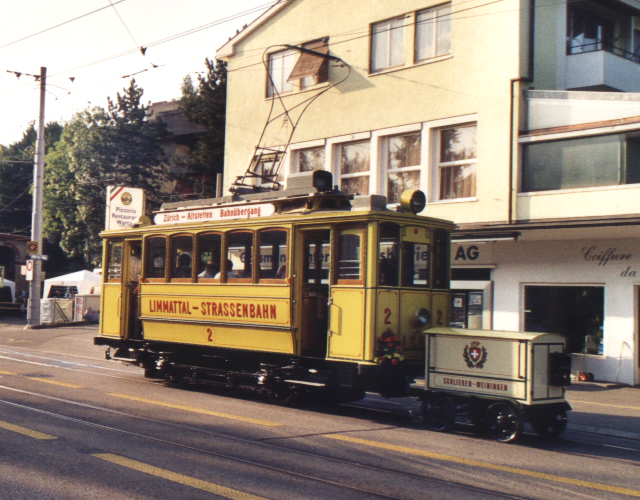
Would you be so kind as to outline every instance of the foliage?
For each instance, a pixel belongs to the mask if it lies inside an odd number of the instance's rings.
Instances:
[[[75,114],[67,125],[54,149],[47,154],[45,173],[45,195],[44,234],[49,238],[56,240],[69,257],[82,258],[85,266],[100,265],[101,243],[99,234],[104,227],[107,185],[121,185],[144,189],[149,209],[155,209],[159,202],[158,191],[165,178],[160,141],[165,131],[162,124],[147,121],[147,106],[141,104],[142,91],[132,79],[129,87],[125,89],[123,94],[118,93],[115,101],[108,99],[108,109],[98,107],[88,108]]]
[[[0,146],[0,233],[29,235],[31,230],[32,212],[32,194],[31,187],[33,183],[34,167],[33,163],[37,137],[37,133],[33,124],[31,124],[20,140],[8,146]],[[58,140],[62,132],[62,126],[56,122],[51,122],[45,126],[45,151],[49,150]]]
[[[216,174],[223,172],[224,154],[227,73],[226,63],[221,61],[212,61],[207,58],[205,62],[208,71],[205,76],[199,75],[197,88],[188,74],[185,78],[181,90],[180,111],[189,122],[203,127],[204,131],[198,138],[188,157],[181,159],[176,159],[176,164],[190,172],[193,191],[204,197],[213,196],[215,192],[215,184]]]

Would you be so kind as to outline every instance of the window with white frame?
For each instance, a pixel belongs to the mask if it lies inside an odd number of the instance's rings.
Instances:
[[[370,140],[340,144],[338,146],[338,168],[340,180],[340,189],[348,194],[358,194],[365,195],[369,194],[370,166]]]
[[[476,193],[477,161],[477,123],[443,128],[438,130],[437,168],[438,182],[438,199],[443,200],[475,197]]]
[[[414,133],[403,134],[384,137],[381,142],[382,154],[383,163],[387,173],[386,182],[387,188],[386,190],[388,203],[399,203],[402,192],[409,189],[420,189],[421,143],[421,136],[420,132],[412,132]]]
[[[317,84],[328,82],[328,59],[319,54],[328,54],[328,43],[326,38],[302,44],[302,48],[307,49],[316,53],[305,52],[293,49],[277,52],[269,55],[268,62],[268,74],[267,97],[299,90],[303,90]]]
[[[389,68],[404,65],[404,30],[405,18],[403,17],[387,20],[373,24],[371,28],[371,63],[370,61],[371,72],[377,72]]]
[[[297,168],[299,172],[303,172],[324,169],[325,163],[325,146],[320,146],[318,147],[313,147],[295,150]]]
[[[293,84],[287,80],[293,69],[298,53],[293,50],[287,50],[268,55],[268,69],[269,73],[268,77],[267,96],[271,97],[277,93],[281,94],[293,91]]]
[[[414,57],[416,62],[423,61],[450,53],[451,47],[451,4],[447,3],[442,5],[417,12],[416,19]]]

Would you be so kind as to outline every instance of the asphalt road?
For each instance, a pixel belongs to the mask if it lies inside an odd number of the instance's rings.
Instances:
[[[546,441],[527,433],[517,445],[500,444],[461,426],[450,433],[431,433],[412,420],[409,412],[416,407],[408,400],[389,401],[373,396],[349,406],[292,408],[271,405],[259,397],[197,388],[179,388],[143,378],[142,370],[104,359],[102,349],[91,342],[98,329],[90,325],[24,331],[24,321],[0,319],[0,498],[23,499],[152,498],[265,498],[274,499],[409,498],[621,498],[640,497],[638,482],[640,461],[640,433],[635,434],[640,416],[639,389],[594,385],[573,387],[567,395],[573,406],[569,427],[560,439]]]

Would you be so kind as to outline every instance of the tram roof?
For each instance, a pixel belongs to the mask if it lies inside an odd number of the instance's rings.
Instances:
[[[169,229],[180,226],[207,223],[231,223],[245,222],[250,218],[252,223],[268,223],[276,218],[280,221],[295,216],[303,216],[307,219],[321,217],[330,222],[329,218],[360,215],[364,217],[368,214],[387,215],[391,218],[403,217],[416,218],[415,214],[404,210],[401,206],[393,209],[387,208],[387,197],[379,195],[349,195],[332,186],[332,175],[325,171],[314,171],[291,175],[288,179],[288,189],[283,191],[253,192],[215,198],[182,201],[163,204],[160,209],[154,213],[153,226],[151,220],[141,221],[128,230],[157,228],[161,227]],[[453,228],[453,222],[428,217],[428,222]]]

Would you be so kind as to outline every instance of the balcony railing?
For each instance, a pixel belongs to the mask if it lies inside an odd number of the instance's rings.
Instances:
[[[597,41],[588,43],[575,45],[576,40],[569,40],[567,50],[567,55],[575,55],[590,52],[605,51],[638,64],[640,64],[640,47],[635,53],[626,50],[613,44],[601,41]]]

